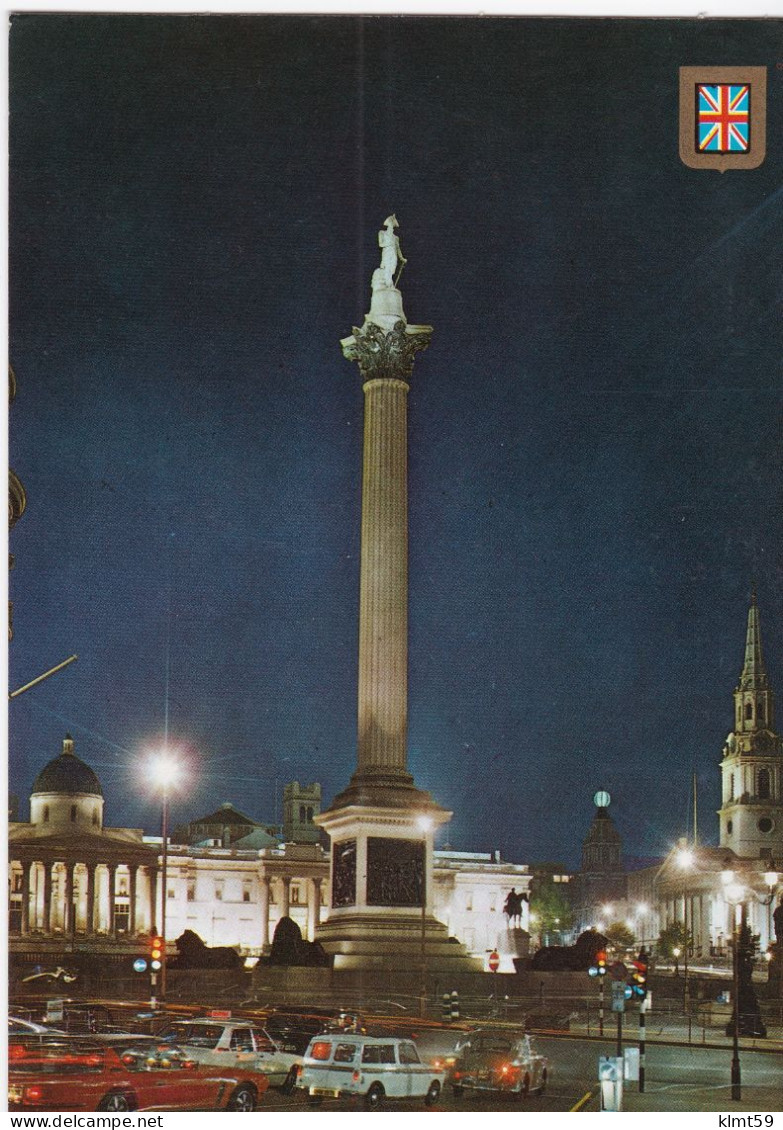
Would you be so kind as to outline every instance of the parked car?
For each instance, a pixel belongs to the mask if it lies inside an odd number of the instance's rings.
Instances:
[[[325,1096],[335,1097],[362,1095],[367,1108],[376,1110],[386,1099],[423,1098],[427,1106],[437,1103],[446,1073],[422,1062],[413,1040],[393,1037],[372,1037],[358,1033],[320,1034],[311,1041],[299,1071],[297,1086],[307,1092],[311,1104],[320,1103]]]
[[[454,1060],[449,1070],[449,1079],[455,1096],[461,1095],[465,1089],[502,1092],[524,1097],[533,1092],[542,1094],[545,1090],[549,1073],[549,1063],[546,1057],[535,1050],[530,1036],[503,1030],[479,1029],[469,1034],[457,1047]]]
[[[13,1016],[8,1016],[8,1033],[9,1039],[15,1036],[43,1035],[58,1034],[61,1030],[54,1028],[19,1017]]]
[[[281,1088],[286,1093],[292,1092],[296,1084],[297,1071],[304,1049],[273,1038],[264,1030],[248,1020],[213,1017],[203,1017],[174,1021],[161,1033],[162,1037],[185,1049],[190,1057],[199,1063],[226,1066],[253,1064],[268,1076],[270,1085]]]
[[[182,1049],[166,1046],[127,1048],[123,1052],[90,1040],[60,1040],[47,1043],[12,1041],[9,1046],[9,1075],[8,1098],[9,1110],[70,1111],[187,1111],[208,1110],[253,1111],[268,1086],[268,1078],[250,1065],[225,1069],[197,1065]]]

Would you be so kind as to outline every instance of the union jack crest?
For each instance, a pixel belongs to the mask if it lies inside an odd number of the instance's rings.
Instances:
[[[750,84],[735,85],[731,84],[698,84],[697,89],[697,147],[700,152],[735,153],[747,153],[750,148]]]

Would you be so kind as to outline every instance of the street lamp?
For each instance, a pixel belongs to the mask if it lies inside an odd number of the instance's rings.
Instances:
[[[741,1073],[739,1055],[739,1023],[740,1019],[739,1002],[739,954],[740,928],[742,921],[742,910],[744,894],[744,888],[736,882],[730,881],[725,884],[725,892],[728,902],[733,908],[733,996],[734,1000],[733,1017],[733,1052],[731,1066],[731,1100],[741,1100]],[[733,878],[733,872],[725,872],[724,874]]]
[[[420,941],[421,951],[420,955],[421,969],[420,1017],[426,1017],[427,995],[427,969],[426,934],[427,888],[426,884],[427,868],[427,857],[428,837],[434,827],[434,822],[431,816],[420,815],[415,822],[422,835],[421,903],[421,932]]]
[[[160,999],[165,1001],[167,964],[166,937],[167,886],[169,790],[179,777],[180,767],[165,749],[152,757],[150,764],[152,780],[161,789],[161,826],[162,848],[161,889],[161,913],[160,934],[163,943],[161,956],[160,981]]]

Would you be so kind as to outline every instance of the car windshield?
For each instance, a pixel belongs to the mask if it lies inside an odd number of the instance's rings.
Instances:
[[[105,1064],[105,1058],[102,1052],[93,1048],[81,1048],[76,1045],[27,1045],[14,1043],[9,1046],[8,1055],[9,1073],[17,1073],[59,1075],[101,1071]]]
[[[224,1030],[223,1025],[186,1023],[179,1025],[175,1025],[172,1034],[176,1037],[177,1041],[194,1047],[205,1048],[214,1048],[220,1040]]]

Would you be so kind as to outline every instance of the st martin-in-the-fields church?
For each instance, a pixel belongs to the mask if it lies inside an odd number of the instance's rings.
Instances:
[[[628,874],[628,907],[643,903],[655,906],[658,931],[675,922],[681,922],[691,937],[691,953],[702,958],[726,956],[732,934],[736,906],[742,904],[751,932],[756,935],[762,953],[775,941],[774,913],[783,878],[783,740],[775,727],[775,703],[763,656],[759,609],[754,591],[748,615],[744,663],[734,694],[733,728],[726,738],[721,762],[722,802],[719,812],[719,846],[713,847],[681,840],[659,867]]]

